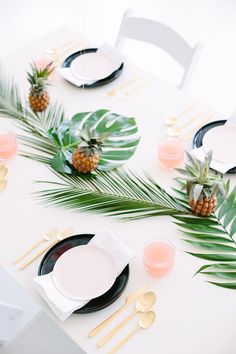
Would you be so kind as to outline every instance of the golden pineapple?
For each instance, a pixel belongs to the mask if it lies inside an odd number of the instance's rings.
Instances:
[[[100,159],[100,154],[102,151],[102,145],[104,141],[107,137],[107,133],[100,136],[100,137],[96,136],[95,132],[87,130],[82,131],[79,136],[81,141],[72,155],[72,163],[74,168],[80,173],[88,173],[92,172],[96,169]]]
[[[193,198],[189,201],[189,204],[194,214],[204,216],[208,216],[214,212],[217,204],[217,199],[216,195],[211,196],[213,197],[203,197],[202,199],[198,199],[196,202]]]
[[[88,173],[94,171],[97,167],[100,157],[98,153],[86,153],[82,148],[82,151],[79,147],[77,150],[75,150],[72,156],[72,163],[74,167],[78,172],[83,173]]]
[[[37,67],[34,63],[32,64],[31,65],[31,73],[28,72],[27,75],[28,80],[31,86],[30,89],[29,98],[29,102],[30,106],[34,112],[41,112],[45,111],[48,106],[50,101],[50,97],[46,89],[49,84],[48,79],[48,78],[54,69],[52,66],[53,63],[49,63],[48,65],[41,69],[37,68]]]
[[[210,171],[210,165],[212,157],[212,152],[210,151],[206,156],[204,162],[202,163],[198,161],[189,154],[187,153],[189,164],[185,164],[185,169],[176,169],[185,176],[184,178],[186,182],[187,195],[189,196],[189,204],[194,214],[202,216],[208,216],[215,211],[217,203],[217,193],[219,193],[225,197],[226,197],[225,187],[221,175],[217,174],[216,172]]]

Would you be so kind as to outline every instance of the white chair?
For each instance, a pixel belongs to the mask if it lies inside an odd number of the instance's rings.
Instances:
[[[22,308],[18,306],[0,301],[0,347],[2,347],[5,342],[10,340],[13,335],[15,334],[18,323],[18,317],[21,313],[22,312]]]
[[[184,74],[180,84],[178,87],[185,91],[189,84],[202,48],[202,44],[197,44],[192,48],[181,36],[168,26],[159,22],[149,19],[137,17],[133,17],[133,10],[127,10],[124,14],[116,42],[115,46],[121,51],[123,47],[126,39],[132,39],[141,41],[152,44],[157,46],[169,54],[184,70]]]

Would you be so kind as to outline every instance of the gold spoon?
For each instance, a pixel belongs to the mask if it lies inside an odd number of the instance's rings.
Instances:
[[[167,135],[171,137],[176,137],[180,136],[183,129],[187,127],[187,126],[193,122],[200,116],[205,112],[200,112],[196,114],[184,124],[180,127],[174,126],[170,126],[172,127],[167,128]]]
[[[178,119],[190,111],[195,107],[198,105],[196,104],[192,104],[194,105],[191,105],[185,110],[178,115],[176,116],[171,116],[166,118],[165,120],[165,124],[171,126],[171,125],[175,125]]]
[[[147,311],[149,312],[144,312],[144,313],[140,315],[138,322],[138,326],[131,332],[125,337],[117,344],[114,347],[108,354],[113,354],[117,352],[123,345],[141,329],[146,329],[148,328],[154,323],[156,316],[154,311]]]
[[[6,166],[5,165],[1,165],[0,168],[0,180],[4,179],[8,172],[8,170]]]
[[[1,192],[5,189],[7,185],[7,181],[5,179],[1,179],[3,180],[0,180],[0,192]]]
[[[91,337],[95,336],[98,333],[108,324],[115,318],[123,311],[132,303],[142,294],[146,291],[147,287],[146,286],[136,291],[131,293],[126,297],[125,302],[122,306],[107,318],[95,328],[91,331],[89,332],[88,336]]]
[[[136,302],[136,307],[135,311],[134,311],[121,322],[111,331],[104,337],[98,342],[97,346],[100,347],[104,346],[117,332],[121,329],[139,312],[145,312],[151,309],[151,308],[154,304],[156,301],[156,296],[154,292],[147,292],[138,297],[138,298]]]

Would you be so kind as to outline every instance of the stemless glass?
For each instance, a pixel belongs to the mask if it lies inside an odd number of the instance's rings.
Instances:
[[[155,239],[151,240],[146,244],[144,249],[143,258],[144,268],[150,273],[155,276],[160,276],[164,275],[168,273],[172,270],[174,264],[175,252],[174,247],[170,241],[160,238]]]
[[[4,161],[9,159],[13,157],[16,153],[17,147],[16,138],[15,134],[12,133],[7,131],[0,131],[0,161]]]
[[[184,147],[180,139],[176,138],[166,138],[159,146],[158,152],[158,156],[159,162],[161,167],[168,169],[176,168],[177,167],[183,163],[184,159]]]

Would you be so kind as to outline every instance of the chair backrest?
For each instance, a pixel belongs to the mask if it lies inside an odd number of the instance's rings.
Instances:
[[[162,49],[170,55],[185,71],[181,82],[179,86],[182,89],[186,89],[190,81],[195,66],[199,56],[202,45],[198,44],[193,48],[186,42],[184,38],[168,26],[159,22],[149,19],[137,17],[133,17],[133,10],[127,10],[123,17],[116,42],[116,47],[120,50],[122,50],[125,40],[125,38],[137,40],[152,44]]]

